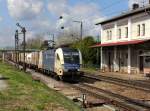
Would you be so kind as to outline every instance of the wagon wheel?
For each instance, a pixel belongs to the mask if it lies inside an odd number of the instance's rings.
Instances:
[[[54,78],[59,81],[60,79],[58,75],[54,75]]]
[[[59,77],[62,82],[64,79],[62,75],[59,76]]]
[[[61,69],[60,68],[58,73],[60,74],[58,74],[59,80],[63,80],[63,70]]]

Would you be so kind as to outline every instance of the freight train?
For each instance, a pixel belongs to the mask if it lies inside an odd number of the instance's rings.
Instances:
[[[27,53],[25,53],[25,62],[28,67],[44,73],[49,74],[52,76],[54,76],[59,79],[63,80],[67,78],[72,79],[76,79],[80,78],[83,73],[80,70],[82,63],[82,56],[80,50],[71,48],[66,48],[67,47],[63,48],[53,49],[39,51]],[[19,53],[19,64],[21,64],[22,65],[24,61],[24,53]],[[17,54],[13,53],[12,58],[13,61],[17,60],[16,59],[16,55]]]

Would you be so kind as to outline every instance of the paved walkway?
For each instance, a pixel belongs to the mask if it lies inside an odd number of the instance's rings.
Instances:
[[[129,80],[147,80],[148,78],[143,75],[145,74],[129,74],[119,73],[111,72],[107,72],[105,73],[100,73],[103,75],[109,76],[116,77]]]
[[[91,73],[98,75],[102,75],[114,77],[119,78],[130,80],[148,80],[149,78],[144,76],[144,74],[129,74],[114,72],[107,72],[103,73],[99,71],[94,71],[90,72],[92,71],[89,72],[88,70],[84,71],[89,73],[93,74]]]
[[[0,74],[0,91],[1,91],[7,88],[7,84],[5,79],[3,79],[3,78]]]

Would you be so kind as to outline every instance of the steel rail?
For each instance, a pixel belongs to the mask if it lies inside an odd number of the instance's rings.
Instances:
[[[114,93],[98,88],[85,84],[82,83],[82,84],[71,85],[71,86],[84,92],[94,96],[97,98],[101,99],[105,99],[106,101],[110,101],[108,100],[113,101],[110,103],[118,107],[122,108],[126,111],[149,111],[150,107],[150,105],[143,102],[140,102],[130,98],[120,95]]]

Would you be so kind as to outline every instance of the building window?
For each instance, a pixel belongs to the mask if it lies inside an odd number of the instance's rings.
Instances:
[[[112,31],[110,31],[109,38],[110,41],[112,38]]]
[[[142,24],[142,35],[145,36],[145,24]]]
[[[140,25],[138,25],[137,28],[137,35],[140,36]]]
[[[128,38],[128,27],[126,27],[125,30],[125,37]]]
[[[109,31],[107,31],[107,40],[109,40]]]
[[[118,29],[118,37],[120,40],[121,36],[121,29]]]

